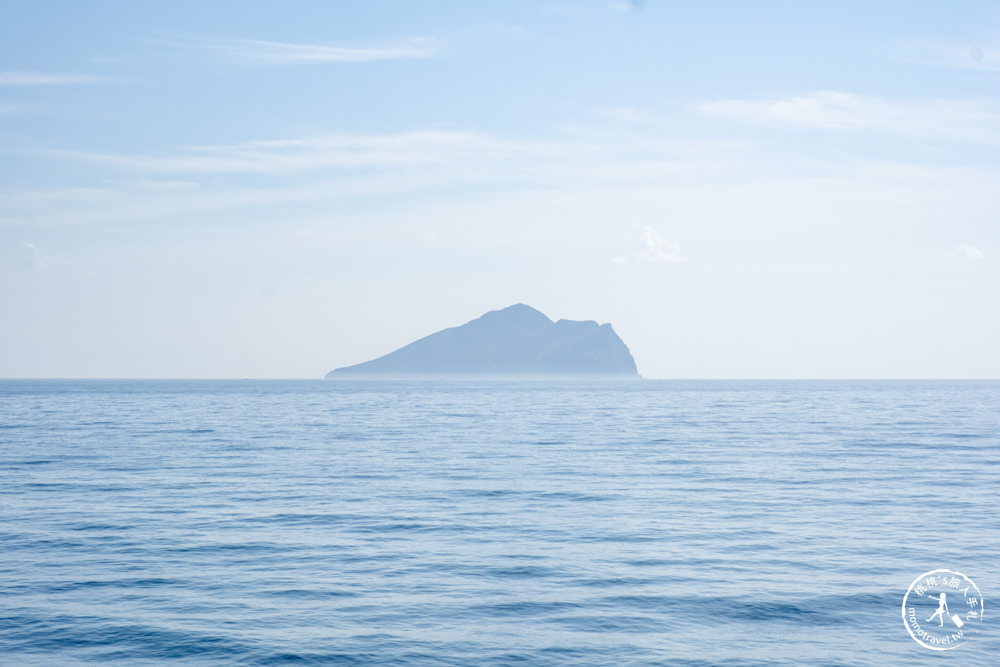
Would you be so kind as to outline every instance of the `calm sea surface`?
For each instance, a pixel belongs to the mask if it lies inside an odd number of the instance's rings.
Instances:
[[[525,665],[1000,665],[1000,439],[1000,382],[682,382],[578,383],[510,382],[2,381],[0,385],[0,663],[5,665],[148,664]],[[930,652],[908,636],[901,614],[903,595],[917,575],[941,567],[964,573],[982,590],[986,612],[980,633],[952,652]]]

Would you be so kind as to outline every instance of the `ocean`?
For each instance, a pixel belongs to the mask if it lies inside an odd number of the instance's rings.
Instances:
[[[0,663],[7,665],[638,665],[721,666],[1000,665],[1000,640],[991,607],[1000,600],[1000,381],[636,381],[630,382],[132,381],[0,381]],[[961,646],[944,651],[926,649],[911,637],[903,616],[903,598],[923,574],[940,568],[960,573],[981,590],[981,606],[965,609],[959,589],[949,599],[965,620]]]

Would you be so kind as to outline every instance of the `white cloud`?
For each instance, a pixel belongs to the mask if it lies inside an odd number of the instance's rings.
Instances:
[[[651,227],[644,227],[641,239],[641,249],[637,254],[638,259],[648,262],[679,262],[684,260],[679,245],[675,242],[664,239]]]
[[[0,86],[32,86],[55,85],[98,84],[121,82],[118,78],[91,75],[64,73],[45,73],[33,71],[0,71]]]
[[[623,265],[627,263],[627,259],[621,256],[614,256],[610,261],[614,264],[619,265]]]
[[[698,108],[703,112],[745,121],[782,123],[810,129],[851,130],[875,130],[916,135],[976,139],[1000,139],[1000,105],[976,101],[936,100],[898,102],[844,92],[822,91],[807,95],[769,100],[726,100],[699,104]]]
[[[55,258],[42,254],[36,244],[26,242],[22,242],[22,246],[25,250],[22,260],[23,265],[27,268],[34,270],[43,270],[53,267],[56,263]]]
[[[984,254],[978,249],[972,246],[964,244],[959,244],[952,254],[955,256],[970,259],[980,259],[984,258]]]
[[[279,65],[332,62],[353,63],[395,59],[425,58],[435,55],[439,48],[437,41],[425,38],[416,38],[393,45],[357,48],[324,45],[298,44],[249,39],[191,40],[172,42],[176,46],[215,52],[228,59],[255,64],[270,65]]]
[[[224,145],[188,147],[174,154],[147,155],[109,154],[61,150],[44,150],[39,153],[52,157],[81,160],[115,165],[143,173],[184,173],[188,174],[243,173],[273,174],[299,172],[323,169],[410,165],[473,159],[495,159],[528,149],[530,145],[523,142],[493,139],[487,136],[455,131],[418,131],[383,135],[332,135],[286,140],[263,140]]]

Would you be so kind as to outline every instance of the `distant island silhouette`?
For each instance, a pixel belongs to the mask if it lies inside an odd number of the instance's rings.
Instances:
[[[500,310],[492,311],[463,325],[439,331],[374,360],[333,370],[326,375],[327,379],[359,377],[429,376],[596,376],[639,377],[635,362],[628,348],[609,324],[599,324],[593,321],[552,320],[536,309],[521,303]]]

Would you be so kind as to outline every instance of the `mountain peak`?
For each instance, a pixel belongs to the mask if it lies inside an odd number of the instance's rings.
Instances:
[[[374,360],[332,371],[326,377],[453,375],[602,375],[638,377],[635,363],[627,347],[607,324],[599,326],[595,321],[580,322],[568,320],[554,322],[541,312],[522,302],[502,309],[491,311],[463,325],[439,331]]]
[[[547,320],[550,319],[535,308],[523,303],[517,303],[502,309],[491,311],[486,314],[495,313],[499,313],[508,315],[541,317]]]
[[[485,320],[486,321],[503,321],[518,326],[524,326],[539,327],[551,325],[552,321],[545,315],[539,311],[525,304],[519,303],[499,310],[490,311],[483,315],[475,321]]]

